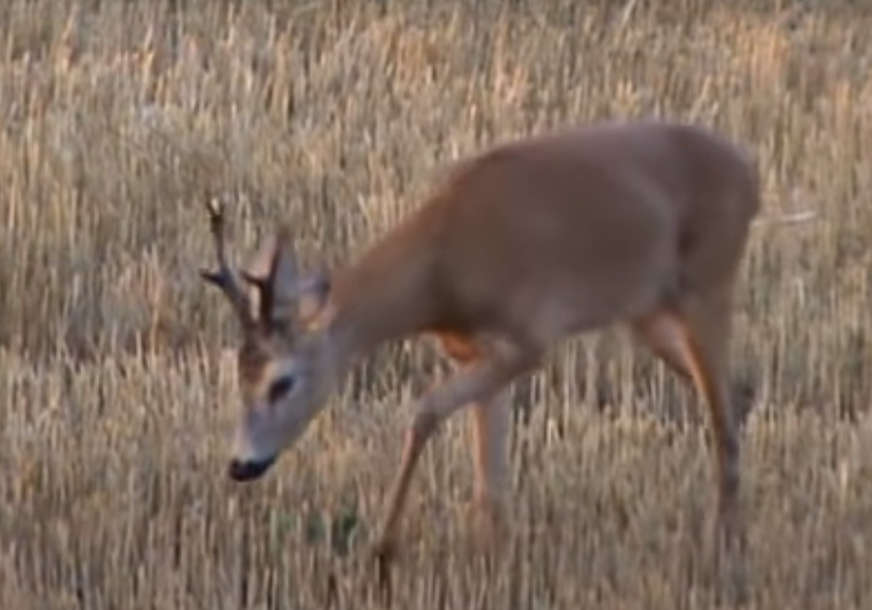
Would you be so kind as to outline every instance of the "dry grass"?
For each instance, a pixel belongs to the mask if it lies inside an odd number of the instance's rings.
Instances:
[[[234,414],[233,321],[219,295],[203,287],[195,271],[211,257],[200,197],[205,186],[239,193],[232,215],[236,252],[249,251],[274,217],[294,219],[305,259],[333,264],[357,252],[413,206],[446,161],[510,136],[599,119],[659,115],[711,124],[756,149],[763,169],[766,219],[812,209],[812,221],[755,226],[743,272],[734,349],[737,377],[755,389],[743,441],[744,494],[750,531],[747,608],[868,608],[872,601],[872,362],[869,331],[872,326],[872,44],[872,11],[862,2],[768,1],[484,2],[78,2],[8,0],[0,12],[0,608],[262,608],[375,608],[364,551],[398,452],[407,413],[398,406],[443,367],[426,346],[388,345],[362,364],[302,443],[262,482],[241,487],[225,480],[225,434]],[[542,373],[517,388],[516,404],[531,406],[528,422],[514,427],[515,533],[505,560],[490,571],[461,552],[466,534],[459,513],[471,482],[463,417],[455,418],[430,447],[418,472],[406,523],[411,542],[394,587],[397,608],[712,608],[727,591],[700,571],[700,529],[712,485],[703,410],[665,370],[614,332],[563,345]]]

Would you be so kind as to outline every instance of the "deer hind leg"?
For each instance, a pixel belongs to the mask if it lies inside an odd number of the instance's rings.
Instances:
[[[635,335],[680,378],[687,384],[695,385],[692,372],[685,361],[681,346],[675,334],[670,332],[670,326],[659,323],[663,313],[659,312],[641,318],[633,322],[632,329]],[[753,390],[746,382],[738,383],[734,381],[729,388],[730,404],[734,414],[735,423],[739,425],[745,418],[750,410],[753,397]],[[729,324],[729,320],[724,320],[724,333]]]
[[[739,479],[739,446],[736,419],[727,390],[729,337],[730,331],[730,302],[728,285],[701,298],[687,299],[677,308],[666,308],[636,322],[635,329],[664,361],[683,378],[689,381],[708,404],[715,447],[715,468],[718,486],[718,524],[728,540],[732,539],[739,525],[737,511]]]
[[[440,385],[427,392],[418,402],[412,424],[407,432],[401,462],[389,494],[381,533],[373,550],[376,557],[384,563],[392,558],[395,548],[399,518],[403,509],[414,468],[427,441],[440,423],[456,411],[469,404],[485,404],[517,376],[533,367],[539,359],[540,350],[523,349],[515,343],[501,342],[490,346],[481,352],[481,357]]]
[[[647,315],[635,321],[632,326],[635,335],[644,342],[653,353],[666,363],[681,379],[687,383],[693,384],[693,376],[681,348],[681,342],[673,324],[664,320],[665,313],[659,311],[652,314]]]

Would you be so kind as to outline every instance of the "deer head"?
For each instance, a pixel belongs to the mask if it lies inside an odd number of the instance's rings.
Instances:
[[[313,323],[324,308],[330,288],[327,276],[318,273],[302,277],[298,272],[289,230],[284,226],[261,249],[252,266],[238,276],[229,265],[225,254],[224,219],[220,203],[214,198],[206,201],[218,260],[218,271],[200,271],[205,280],[219,287],[229,300],[241,323],[243,340],[237,352],[237,368],[243,407],[236,431],[228,473],[233,480],[243,481],[259,477],[274,463],[279,453],[297,439],[323,404],[332,380],[327,355],[325,333],[313,329]]]

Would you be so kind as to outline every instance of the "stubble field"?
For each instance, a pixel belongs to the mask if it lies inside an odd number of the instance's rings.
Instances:
[[[243,258],[279,217],[295,223],[303,261],[333,265],[357,253],[415,205],[445,164],[497,141],[571,124],[658,116],[712,125],[753,149],[760,160],[765,201],[743,262],[732,350],[738,400],[749,407],[742,437],[742,496],[750,541],[744,558],[747,608],[868,608],[872,602],[872,205],[872,8],[861,2],[766,1],[478,2],[78,2],[9,0],[0,9],[0,608],[379,608],[365,551],[399,455],[410,399],[448,367],[426,342],[384,346],[358,366],[305,437],[261,482],[243,486],[226,480],[227,439],[237,411],[233,348],[239,332],[225,302],[196,273],[213,259],[201,198],[207,188],[234,194],[229,213],[235,257]],[[512,445],[514,528],[507,552],[490,567],[465,552],[464,506],[472,484],[466,416],[454,417],[430,445],[417,472],[404,525],[408,543],[394,579],[393,604],[405,608],[713,608],[736,599],[735,591],[703,570],[701,536],[712,489],[707,414],[695,395],[619,330],[560,345],[541,372],[515,387]]]

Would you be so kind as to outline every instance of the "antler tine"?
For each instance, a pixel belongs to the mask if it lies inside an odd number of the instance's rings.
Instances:
[[[274,295],[271,280],[272,272],[266,277],[259,277],[251,274],[243,269],[242,276],[246,281],[254,286],[259,291],[259,319],[264,322],[268,322],[271,318],[274,299]],[[276,265],[273,261],[273,267]]]
[[[226,258],[225,252],[224,229],[224,218],[221,206],[216,197],[206,197],[206,206],[210,219],[210,226],[214,241],[219,266],[217,271],[211,271],[201,268],[200,273],[205,280],[218,286],[225,294],[231,302],[245,328],[250,326],[253,322],[250,312],[248,298],[244,290],[237,280]]]

